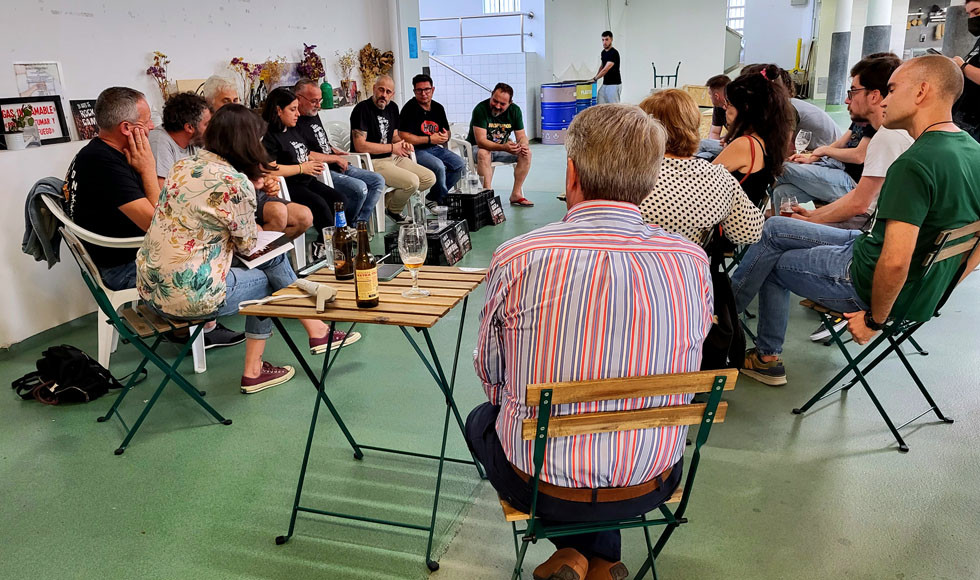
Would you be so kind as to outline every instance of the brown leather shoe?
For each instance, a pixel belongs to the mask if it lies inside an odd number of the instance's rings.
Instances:
[[[594,557],[589,560],[588,573],[584,580],[625,580],[629,575],[628,568],[621,562],[612,562],[598,557]]]
[[[588,567],[588,561],[583,555],[573,548],[563,548],[558,550],[545,562],[536,568],[533,573],[534,580],[584,580]]]

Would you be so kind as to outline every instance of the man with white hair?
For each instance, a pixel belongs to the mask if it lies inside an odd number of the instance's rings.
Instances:
[[[474,364],[489,401],[471,411],[466,424],[466,440],[497,492],[518,510],[530,511],[530,474],[534,473],[530,447],[522,440],[521,423],[537,411],[524,405],[528,384],[605,379],[699,370],[703,341],[712,323],[712,291],[709,263],[703,249],[681,236],[645,223],[638,205],[655,186],[665,150],[666,134],[660,123],[633,105],[610,104],[592,107],[577,115],[568,129],[566,183],[568,212],[564,219],[504,243],[495,252],[488,271],[485,306],[482,310]],[[639,516],[667,500],[680,482],[687,427],[642,429],[619,433],[561,437],[549,441],[536,507],[542,521],[567,524]],[[607,580],[624,578],[629,574],[621,560],[620,531],[549,538],[559,550],[532,573],[535,579]],[[666,404],[658,400],[608,400],[590,411],[613,411]],[[577,405],[556,405],[553,415],[575,414]]]
[[[240,98],[236,86],[231,80],[217,75],[213,75],[206,80],[202,87],[202,91],[212,114],[226,104],[236,103],[240,103]]]

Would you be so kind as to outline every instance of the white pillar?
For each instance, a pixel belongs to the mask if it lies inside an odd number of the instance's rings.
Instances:
[[[890,50],[892,0],[869,0],[866,25],[864,31],[862,47],[862,57],[870,54]]]
[[[869,0],[868,6],[866,26],[870,26],[891,25],[892,0]]]
[[[851,30],[853,6],[853,0],[838,0],[836,8],[834,32],[847,32]]]
[[[394,55],[395,61],[391,75],[395,82],[395,102],[401,107],[412,95],[411,80],[413,76],[422,72],[423,66],[428,66],[428,60],[421,47],[419,4],[417,0],[389,0],[389,15],[391,46]],[[409,27],[415,29],[417,55],[412,59],[409,49]],[[366,86],[369,95],[371,88]]]

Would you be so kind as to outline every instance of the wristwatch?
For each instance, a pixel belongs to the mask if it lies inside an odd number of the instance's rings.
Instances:
[[[874,331],[879,331],[883,329],[886,323],[879,323],[875,321],[870,311],[866,311],[865,316],[865,323],[868,328]]]

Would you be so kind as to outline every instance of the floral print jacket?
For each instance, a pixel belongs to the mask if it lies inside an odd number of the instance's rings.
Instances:
[[[174,165],[160,195],[160,200],[137,256],[137,286],[140,296],[161,312],[180,318],[202,318],[213,314],[224,304],[226,293],[225,279],[236,251],[247,254],[256,246],[257,230],[255,219],[256,197],[253,185],[245,175],[237,171],[224,159],[206,150],[202,150],[197,154],[179,161]]]

